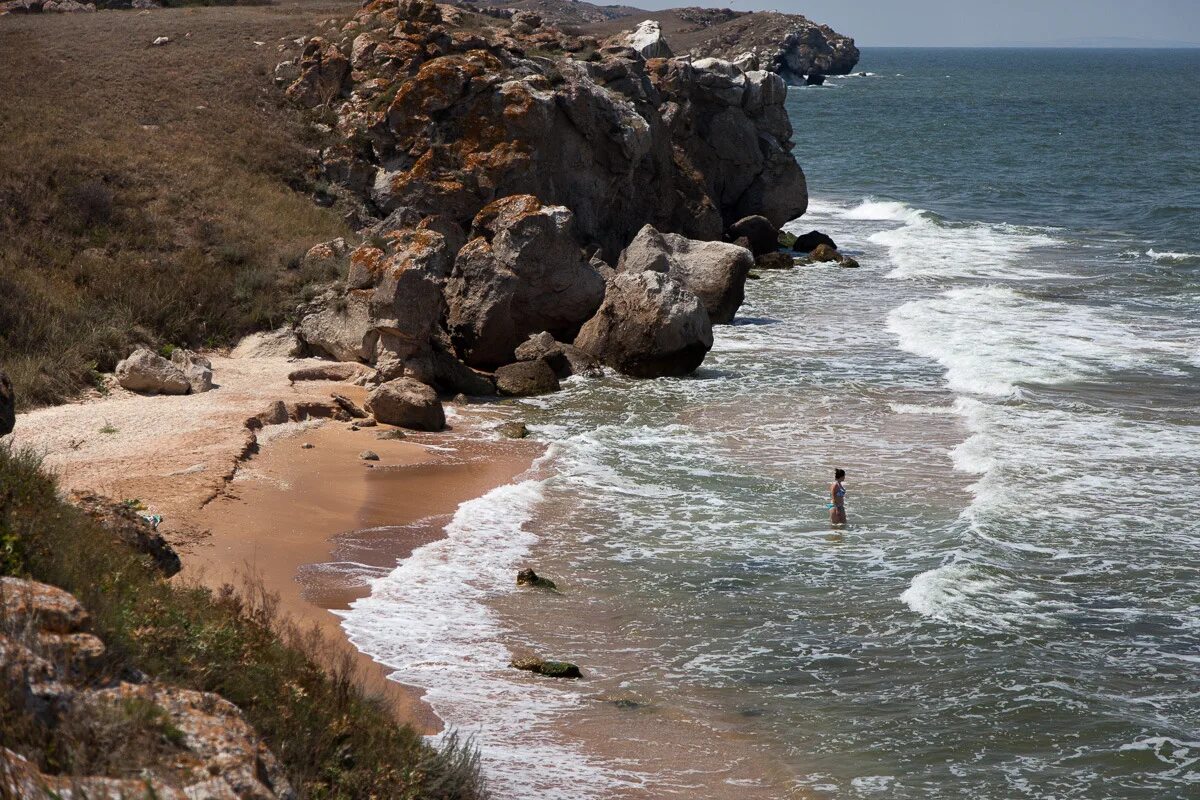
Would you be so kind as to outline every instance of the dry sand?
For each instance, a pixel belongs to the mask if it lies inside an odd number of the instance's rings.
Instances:
[[[437,538],[459,504],[509,482],[529,467],[539,448],[531,443],[493,440],[476,429],[477,415],[454,415],[455,431],[437,434],[409,434],[405,440],[380,440],[384,426],[351,431],[345,422],[318,420],[265,427],[254,436],[243,423],[275,401],[323,404],[336,391],[360,402],[366,392],[359,386],[323,381],[288,383],[287,373],[317,360],[211,357],[217,389],[199,395],[147,397],[116,388],[78,403],[38,410],[19,417],[13,443],[40,451],[66,491],[91,490],[119,500],[136,498],[165,519],[160,529],[180,551],[184,566],[180,579],[197,581],[214,588],[253,576],[279,596],[281,609],[302,625],[319,627],[337,654],[351,653],[368,688],[388,699],[399,717],[426,732],[438,731],[441,723],[419,699],[420,692],[385,679],[388,671],[354,649],[344,638],[337,615],[331,613],[367,591],[363,571],[385,571],[420,545]],[[351,576],[329,561],[354,562]],[[359,454],[368,449],[379,455],[379,461],[363,461]]]

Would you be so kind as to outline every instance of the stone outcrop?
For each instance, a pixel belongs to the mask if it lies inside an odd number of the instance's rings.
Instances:
[[[604,302],[595,316],[585,325],[576,341],[577,346],[620,372],[637,377],[679,376],[695,371],[713,344],[711,320],[700,301],[677,282],[661,272],[644,271],[619,273],[610,283]]]
[[[12,431],[15,425],[15,396],[12,385],[6,373],[0,368],[0,436],[4,436]]]
[[[29,716],[51,739],[59,729],[80,730],[96,720],[128,719],[131,708],[143,709],[149,730],[131,730],[132,735],[152,736],[154,745],[139,750],[135,742],[113,742],[128,752],[128,759],[113,759],[113,768],[122,772],[106,775],[60,775],[43,773],[38,765],[10,749],[0,747],[0,780],[4,781],[5,796],[31,800],[49,797],[130,798],[153,797],[174,800],[193,800],[200,797],[246,800],[292,800],[296,795],[277,760],[236,706],[216,694],[187,690],[140,678],[99,685],[91,683],[92,666],[104,653],[104,643],[87,631],[88,615],[76,598],[59,588],[36,582],[0,577],[0,691],[6,692],[14,709]]]
[[[599,44],[543,25],[527,36],[496,29],[457,27],[432,6],[419,2],[375,3],[360,11],[337,42],[310,39],[299,62],[301,74],[287,92],[300,103],[337,110],[339,142],[322,154],[327,173],[386,216],[403,207],[420,217],[443,214],[464,227],[486,203],[512,194],[531,194],[547,205],[564,205],[574,213],[576,233],[583,245],[595,244],[613,258],[644,223],[699,239],[718,239],[726,226],[751,213],[761,213],[778,226],[802,213],[808,201],[803,175],[791,155],[791,127],[782,105],[786,90],[776,75],[749,73],[727,62],[696,66],[683,59],[646,58],[631,48],[608,48],[597,61],[572,56]],[[340,93],[314,91],[342,75]],[[528,56],[534,50],[558,57]]]
[[[175,550],[147,519],[143,518],[135,509],[124,503],[118,503],[90,492],[75,492],[71,498],[72,503],[80,508],[125,545],[150,557],[160,572],[169,577],[179,572],[181,568],[180,558]]]
[[[637,25],[631,33],[624,37],[623,45],[631,48],[644,58],[671,58],[673,54],[663,35],[660,23],[655,20],[645,20]]]
[[[445,427],[444,409],[436,394],[430,387],[411,378],[402,377],[383,384],[376,388],[366,397],[365,408],[380,423],[419,430],[438,431]]]
[[[135,392],[182,395],[190,391],[191,385],[186,375],[170,361],[145,348],[138,348],[129,357],[118,363],[115,371],[118,383],[124,388]]]
[[[699,298],[713,323],[727,323],[732,321],[744,298],[744,286],[747,275],[755,263],[750,251],[741,246],[719,242],[703,242],[690,240],[676,234],[664,234],[647,225],[638,234],[622,254],[618,263],[618,272],[639,273],[648,270],[665,273]]]

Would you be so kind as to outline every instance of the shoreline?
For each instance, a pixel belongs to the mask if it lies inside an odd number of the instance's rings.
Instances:
[[[312,359],[212,357],[217,389],[197,395],[146,397],[115,387],[73,403],[43,408],[19,415],[12,444],[42,453],[46,467],[56,474],[61,492],[91,491],[117,501],[136,498],[165,519],[159,529],[179,554],[184,568],[174,580],[194,581],[216,591],[225,583],[278,594],[280,611],[299,627],[318,630],[328,646],[326,668],[349,657],[368,692],[381,697],[398,718],[424,735],[439,732],[442,723],[420,699],[425,691],[387,679],[392,670],[359,651],[345,635],[336,611],[370,592],[365,577],[346,581],[335,570],[343,553],[351,550],[362,571],[388,571],[417,547],[444,536],[442,526],[460,504],[509,483],[530,467],[541,448],[533,442],[476,437],[486,412],[447,408],[451,428],[437,434],[406,431],[404,440],[375,438],[391,426],[366,427],[352,432],[347,423],[322,418],[268,426],[252,434],[243,423],[276,400],[312,406],[328,405],[333,391],[362,403],[363,387],[325,380],[291,384],[286,374],[299,367],[327,363]],[[369,449],[380,461],[363,461],[359,454]],[[356,533],[369,547],[349,541]]]

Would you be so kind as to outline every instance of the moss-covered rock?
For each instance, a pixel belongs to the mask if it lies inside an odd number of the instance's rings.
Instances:
[[[514,668],[549,677],[567,679],[579,679],[583,677],[580,668],[571,662],[549,661],[534,657],[524,658],[514,659],[510,665]]]

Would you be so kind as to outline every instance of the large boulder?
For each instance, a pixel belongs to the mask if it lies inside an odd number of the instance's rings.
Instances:
[[[378,422],[417,430],[438,431],[445,427],[445,419],[443,407],[434,389],[411,378],[403,377],[384,383],[369,393],[364,406]]]
[[[340,292],[331,288],[303,309],[298,329],[301,337],[315,351],[339,361],[364,361],[373,355],[378,337],[370,325],[369,307],[371,292],[366,290]]]
[[[658,58],[671,58],[673,54],[664,37],[659,22],[655,20],[645,20],[637,25],[633,31],[624,38],[624,44],[636,51],[645,59]]]
[[[741,219],[729,228],[728,235],[732,241],[743,237],[748,241],[752,254],[757,257],[778,250],[779,231],[769,220],[759,215],[753,215]]]
[[[116,370],[116,376],[119,384],[126,389],[137,392],[182,395],[190,391],[191,385],[186,375],[170,361],[145,348],[138,348],[129,357],[118,363]]]
[[[467,365],[488,369],[513,361],[515,348],[534,332],[547,331],[558,339],[571,340],[602,302],[606,282],[584,256],[572,233],[573,214],[563,206],[543,206],[535,197],[518,194],[489,204],[475,217],[472,227],[473,238],[460,250],[445,292],[448,309],[447,323],[453,344]]]
[[[4,436],[13,430],[15,423],[15,397],[12,385],[6,373],[0,369],[0,436]]]
[[[209,359],[189,350],[178,348],[171,352],[171,361],[188,379],[191,394],[206,392],[214,388],[213,379],[212,365]]]
[[[690,373],[700,365],[713,342],[711,322],[707,312],[697,297],[664,273],[655,271],[621,272],[610,283],[603,303],[595,316],[585,324],[575,342],[576,346],[623,373],[638,377],[678,376]]]
[[[700,299],[712,323],[727,323],[732,321],[744,298],[745,278],[754,264],[753,255],[745,248],[734,244],[695,241],[676,234],[664,234],[647,224],[623,252],[618,263],[618,272],[640,273],[648,270],[667,274]]]
[[[558,390],[560,385],[554,370],[545,360],[537,360],[512,363],[498,368],[495,373],[496,387],[501,394],[511,396],[532,396],[550,393]]]

